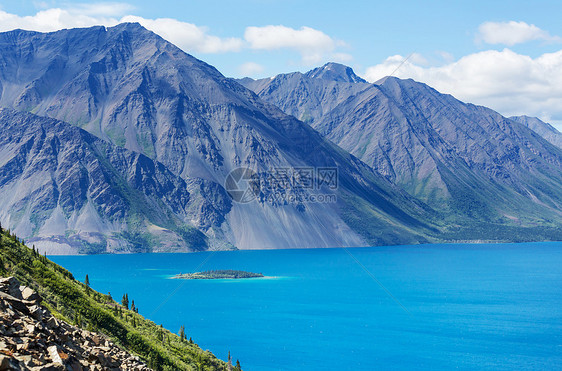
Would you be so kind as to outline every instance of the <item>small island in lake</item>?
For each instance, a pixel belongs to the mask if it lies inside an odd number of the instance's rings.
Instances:
[[[210,270],[208,271],[182,274],[178,274],[171,278],[178,279],[235,279],[256,278],[260,278],[265,276],[260,273],[255,273],[243,271],[233,270]]]

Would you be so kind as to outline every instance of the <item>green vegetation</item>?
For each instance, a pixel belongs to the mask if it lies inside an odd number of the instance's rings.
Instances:
[[[90,278],[86,277],[83,284],[76,280],[70,272],[39,254],[37,250],[28,247],[14,235],[0,227],[0,276],[15,276],[22,284],[31,287],[43,297],[43,304],[56,317],[82,328],[103,333],[125,349],[141,357],[153,370],[228,370],[228,364],[218,359],[208,351],[204,351],[191,341],[188,341],[183,326],[182,337],[178,336],[137,314],[137,308],[130,310],[114,301],[111,296],[99,293],[89,287]],[[129,296],[125,293],[124,298],[128,307]]]
[[[208,247],[208,239],[206,235],[197,229],[190,226],[184,225],[176,229],[177,232],[191,249],[194,251],[205,251]]]
[[[260,273],[255,273],[243,271],[233,270],[210,270],[208,271],[175,275],[173,278],[176,279],[234,279],[257,278],[264,277],[264,275]]]
[[[104,133],[111,139],[113,143],[120,147],[125,147],[126,141],[125,135],[123,131],[120,129],[113,126],[114,127],[109,127],[104,130]]]
[[[492,242],[496,243],[517,242],[552,241],[562,241],[562,228],[558,227],[553,227],[546,225],[542,226],[526,227],[496,223],[475,222],[471,224],[467,223],[463,225],[451,225],[446,227],[439,235],[440,241],[451,243],[480,242]]]
[[[372,246],[383,245],[404,245],[422,242],[428,242],[425,238],[430,231],[429,229],[422,226],[417,226],[417,231],[412,227],[408,229],[393,221],[388,218],[386,218],[364,199],[350,193],[345,192],[341,192],[337,199],[342,201],[340,204],[340,213],[343,219],[350,228],[359,234]]]
[[[152,134],[149,129],[145,131],[139,132],[138,132],[136,136],[137,141],[139,145],[140,145],[142,149],[142,153],[151,158],[151,159],[155,159],[156,158],[156,154],[153,141]]]

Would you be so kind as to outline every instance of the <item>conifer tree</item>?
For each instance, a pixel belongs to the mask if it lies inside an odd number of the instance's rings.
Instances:
[[[90,294],[90,290],[91,292],[89,277],[87,273],[85,277],[84,283],[86,287],[86,293],[89,297]]]
[[[129,309],[129,302],[128,295],[126,292],[123,296],[122,301],[121,303],[124,308],[125,306],[125,309]]]
[[[130,310],[131,308],[131,311],[136,312],[136,309],[134,300],[132,300],[131,306]]]
[[[182,342],[186,340],[185,329],[184,325],[183,324],[180,328],[179,333],[180,339]],[[191,338],[190,339],[191,341]]]

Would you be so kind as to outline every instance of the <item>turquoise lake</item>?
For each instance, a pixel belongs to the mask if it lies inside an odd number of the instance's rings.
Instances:
[[[126,291],[144,316],[176,333],[185,324],[187,336],[224,360],[230,350],[234,360],[239,359],[244,370],[404,370],[421,369],[444,370],[455,369],[552,370],[562,368],[562,243],[524,243],[526,244],[431,245],[342,249],[212,252],[188,254],[148,254],[80,256],[50,256],[52,260],[67,268],[81,281],[88,274],[93,288],[119,300]],[[233,269],[262,273],[270,278],[235,280],[171,280],[171,275],[210,269]]]

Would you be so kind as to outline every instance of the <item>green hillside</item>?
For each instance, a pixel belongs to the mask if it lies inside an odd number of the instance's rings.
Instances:
[[[0,227],[0,276],[15,276],[22,284],[30,287],[39,293],[43,299],[42,303],[54,316],[82,328],[102,333],[108,336],[116,343],[131,353],[136,354],[155,370],[228,370],[228,364],[218,359],[209,351],[204,351],[182,333],[181,337],[165,329],[131,310],[126,309],[108,296],[95,291],[75,279],[70,272],[28,247],[14,235]],[[240,369],[234,366],[233,370]]]

